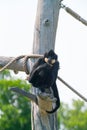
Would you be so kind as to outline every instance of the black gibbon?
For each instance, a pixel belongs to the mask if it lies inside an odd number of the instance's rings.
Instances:
[[[57,87],[56,82],[57,77],[59,68],[59,63],[57,59],[58,59],[56,54],[55,54],[53,50],[51,50],[47,53],[45,53],[43,57],[38,59],[37,61],[34,65],[30,74],[29,78],[29,82],[35,87],[40,89],[42,91],[40,92],[45,92],[46,89],[51,87],[51,88],[53,92],[54,97],[57,99],[56,103],[56,107],[51,111],[47,111],[47,113],[52,113],[54,112],[59,108],[60,104],[60,100]]]

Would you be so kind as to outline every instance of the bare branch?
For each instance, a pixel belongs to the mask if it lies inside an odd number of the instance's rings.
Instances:
[[[14,87],[10,88],[10,90],[18,93],[21,94],[21,95],[26,97],[29,98],[29,99],[37,104],[37,97],[35,95],[25,91],[26,90],[21,89],[17,87]]]
[[[46,111],[51,111],[52,110],[52,106],[53,102],[55,103],[56,102],[56,98],[53,98],[55,97],[51,94],[47,93],[41,93],[39,94],[38,92],[37,96],[28,92],[27,92],[24,90],[17,87],[13,87],[9,89],[12,91],[17,92],[17,93],[22,95],[23,96],[27,97],[28,98],[36,104],[38,105],[41,110]]]
[[[0,57],[0,68],[3,68],[4,66],[6,66],[6,69],[16,70],[16,71],[24,71],[24,66],[23,66],[23,59],[21,59],[12,63],[11,62],[15,59],[14,57],[4,57],[2,56]],[[7,64],[9,64],[8,67]],[[9,63],[11,63],[10,65]],[[1,71],[2,71],[2,70]]]
[[[42,55],[36,54],[32,54],[30,55],[23,55],[16,57],[5,57],[1,56],[0,59],[0,68],[2,68],[0,71],[0,72],[4,70],[5,69],[10,69],[16,71],[25,71],[24,64],[24,63],[27,57],[27,62],[29,58],[38,58],[44,56]],[[29,63],[27,63],[27,67],[29,70],[30,66],[29,68]]]

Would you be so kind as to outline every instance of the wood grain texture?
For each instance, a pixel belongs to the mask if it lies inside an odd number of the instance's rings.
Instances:
[[[34,34],[33,51],[34,55],[35,53],[38,54],[43,54],[51,49],[53,49],[54,51],[55,46],[55,42],[57,27],[59,13],[60,7],[60,0],[38,0],[37,12],[36,16],[36,20]],[[37,105],[32,103],[32,130],[58,130],[58,125],[56,124],[58,124],[56,116],[56,113],[52,114],[48,114],[44,111],[39,109]],[[38,91],[39,90],[34,89],[33,88],[33,91],[36,95]],[[33,61],[32,64],[34,63]],[[48,103],[49,105],[49,102]]]

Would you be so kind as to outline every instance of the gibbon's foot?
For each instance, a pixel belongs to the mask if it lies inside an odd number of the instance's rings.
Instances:
[[[53,95],[53,91],[51,87],[49,88],[47,88],[46,87],[45,92]]]

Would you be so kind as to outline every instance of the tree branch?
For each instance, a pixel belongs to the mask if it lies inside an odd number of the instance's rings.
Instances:
[[[38,105],[41,110],[46,111],[51,111],[52,109],[52,103],[54,102],[55,103],[56,102],[56,98],[54,98],[52,94],[46,93],[38,93],[37,96],[28,92],[27,92],[24,90],[17,87],[13,87],[9,89],[12,91],[17,92],[17,93],[22,95],[23,96],[27,97],[28,98],[36,104]]]
[[[29,99],[37,104],[37,99],[36,95],[30,93],[25,91],[26,90],[21,89],[17,87],[13,87],[11,88],[10,89],[10,90],[18,93],[21,94],[21,95],[26,97],[29,98]]]
[[[26,64],[27,68],[30,69],[29,60],[29,58],[38,58],[44,56],[42,55],[36,54],[33,54],[29,55],[23,55],[16,57],[8,57],[0,56],[0,68],[2,68],[0,71],[0,72],[4,70],[5,69],[9,69],[13,70],[17,72],[18,71],[25,71],[25,66],[24,68],[25,63],[23,62],[28,62]],[[27,61],[26,60],[27,57]],[[28,71],[29,71],[30,70],[28,70]]]

